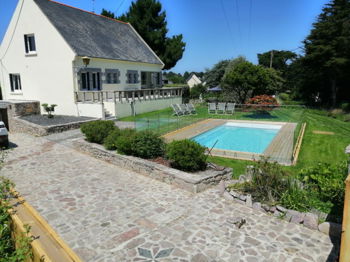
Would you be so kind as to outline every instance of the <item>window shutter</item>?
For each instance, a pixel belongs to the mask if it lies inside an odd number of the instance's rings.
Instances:
[[[14,75],[10,74],[10,81],[11,91],[14,92],[13,80],[13,76]]]
[[[24,35],[25,48],[25,52],[28,53],[29,52],[28,41],[28,36],[26,35]]]
[[[30,51],[36,51],[35,38],[36,37],[32,36],[28,39],[30,39],[30,43],[31,47],[30,46]]]

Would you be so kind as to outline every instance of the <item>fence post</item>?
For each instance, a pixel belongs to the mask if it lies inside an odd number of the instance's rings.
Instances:
[[[339,262],[346,262],[350,261],[350,251],[349,253],[350,247],[350,169],[348,172],[349,175],[345,181],[345,191],[344,208],[343,213],[342,230],[341,241],[340,258]],[[349,155],[350,155],[350,145],[346,148],[345,153]]]

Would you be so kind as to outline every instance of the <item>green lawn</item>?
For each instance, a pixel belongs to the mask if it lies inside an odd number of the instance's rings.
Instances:
[[[198,114],[194,116],[177,117],[172,115],[172,111],[170,108],[154,112],[138,115],[134,117],[127,117],[120,120],[125,121],[136,121],[137,125],[142,129],[148,128],[153,129],[161,133],[165,133],[190,124],[197,121],[208,118],[214,118],[254,120],[294,122],[298,123],[296,135],[297,136],[300,125],[303,121],[307,123],[306,130],[298,161],[296,166],[288,167],[284,168],[294,174],[301,169],[321,161],[322,162],[335,162],[343,160],[347,157],[344,152],[345,147],[350,144],[350,123],[335,119],[327,116],[326,111],[298,108],[283,108],[274,110],[267,114],[263,115],[252,112],[237,112],[233,115],[220,115],[208,114],[206,106],[199,106],[197,109]],[[217,157],[210,157],[209,160],[217,164],[232,167],[234,170],[234,175],[237,176],[245,172],[245,166],[251,162],[247,161],[228,159]],[[321,131],[334,132],[334,135],[314,134],[313,131]]]

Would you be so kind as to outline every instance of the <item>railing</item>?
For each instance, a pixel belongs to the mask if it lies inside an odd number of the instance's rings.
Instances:
[[[345,194],[344,205],[343,216],[342,227],[341,244],[340,257],[339,261],[342,262],[346,262],[350,261],[350,166],[349,169],[349,174],[346,180],[345,181]],[[350,146],[348,146],[346,150],[346,153],[350,154]]]
[[[109,102],[128,103],[136,101],[155,100],[176,97],[182,97],[182,88],[164,88],[160,89],[144,89],[136,90],[114,91],[79,91],[75,92],[75,103],[103,103],[104,101]]]

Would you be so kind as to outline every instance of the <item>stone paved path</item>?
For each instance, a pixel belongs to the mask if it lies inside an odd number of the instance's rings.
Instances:
[[[62,144],[51,141],[46,138],[35,138],[28,135],[17,134],[10,137],[11,141],[19,146],[10,152],[2,174],[12,179],[21,193],[39,212],[84,261],[148,261],[152,262],[179,261],[183,262],[226,261],[296,261],[334,261],[331,254],[334,249],[331,239],[320,232],[312,231],[300,226],[283,221],[239,204],[229,203],[219,197],[217,189],[211,189],[196,195],[106,163],[77,152],[67,146],[67,141]],[[229,223],[228,219],[237,216],[245,218],[247,223],[240,229]]]

